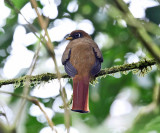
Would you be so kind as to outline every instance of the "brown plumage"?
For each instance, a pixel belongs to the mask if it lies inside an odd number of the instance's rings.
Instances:
[[[73,77],[73,102],[72,111],[81,112],[81,113],[85,113],[89,112],[88,94],[89,82],[91,77],[94,76],[100,71],[101,67],[101,62],[103,62],[103,58],[101,52],[98,47],[97,45],[87,33],[81,30],[76,30],[74,31],[65,39],[70,40],[70,41],[65,50],[62,57],[62,63],[65,67],[65,71],[72,77]]]

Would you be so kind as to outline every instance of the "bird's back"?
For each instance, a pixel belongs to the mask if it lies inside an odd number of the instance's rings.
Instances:
[[[84,40],[80,39],[78,40],[80,41],[76,40],[77,41],[76,45],[72,47],[70,58],[70,61],[72,65],[76,68],[77,71],[78,69],[78,75],[81,74],[88,75],[90,72],[94,64],[96,59],[95,56],[93,49],[93,48],[88,41],[86,41],[83,39]],[[90,41],[92,41],[91,39]]]

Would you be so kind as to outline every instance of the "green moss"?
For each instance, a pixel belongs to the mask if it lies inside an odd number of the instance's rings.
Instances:
[[[90,82],[91,85],[95,86],[98,82],[98,78],[92,78],[92,80]]]
[[[121,72],[126,75],[130,71],[132,71],[134,75],[138,73],[141,77],[141,75],[143,76],[152,70],[152,65],[155,65],[156,63],[156,62],[153,58],[152,60],[142,59],[142,60],[136,63],[128,64],[121,65],[112,67],[110,68],[106,68],[102,70],[97,74],[95,78],[100,77],[100,78],[104,78],[109,74],[113,74],[117,72]],[[50,73],[40,74],[42,75],[31,76],[27,75],[19,78],[7,80],[1,80],[0,83],[0,88],[3,85],[14,84],[15,88],[19,87],[20,86],[24,86],[26,79],[29,79],[31,86],[35,86],[41,83],[42,82],[47,82],[54,79],[57,79],[57,75],[55,74]],[[66,74],[61,74],[61,78],[68,78],[70,81],[71,77]],[[97,83],[97,79],[92,80],[94,81],[91,80],[91,84],[95,84]],[[159,67],[157,64],[157,68],[159,69]]]

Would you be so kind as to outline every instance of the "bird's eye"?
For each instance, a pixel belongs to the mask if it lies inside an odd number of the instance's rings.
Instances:
[[[80,33],[76,33],[74,37],[76,39],[81,37],[81,34]]]

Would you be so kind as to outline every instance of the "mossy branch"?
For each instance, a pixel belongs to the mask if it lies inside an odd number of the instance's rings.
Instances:
[[[135,69],[137,69],[141,71],[148,67],[149,67],[156,64],[156,62],[153,58],[152,60],[143,60],[136,63],[120,65],[109,68],[106,68],[100,71],[95,77],[105,76],[105,75],[109,74],[113,74],[117,72],[127,71]],[[43,74],[42,74],[34,76],[30,76],[28,75],[18,78],[6,80],[0,80],[0,87],[4,85],[15,84],[23,85],[23,82],[24,84],[27,77],[30,81],[30,82],[34,84],[34,83],[47,82],[50,80],[57,79],[57,74],[47,73]],[[66,74],[61,74],[62,76],[62,78],[70,78],[70,76]]]
[[[129,71],[130,70],[137,69],[141,71],[146,68],[148,67],[156,64],[156,62],[153,58],[152,60],[146,60],[140,61],[136,63],[127,64],[115,66],[113,67],[104,69],[100,71],[98,75],[95,76],[97,77],[109,74],[113,74],[117,72]]]

